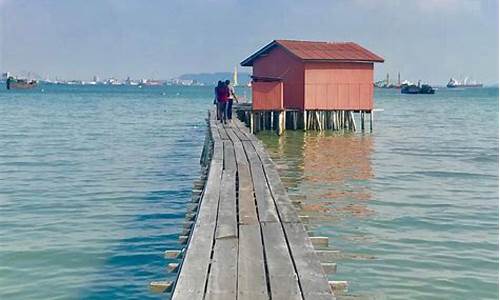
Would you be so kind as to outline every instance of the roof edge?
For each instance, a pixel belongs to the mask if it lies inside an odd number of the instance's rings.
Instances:
[[[282,48],[288,53],[294,57],[305,62],[305,61],[330,62],[351,62],[374,63],[383,63],[385,62],[384,58],[365,48],[360,45],[353,42],[341,42],[347,44],[354,44],[376,57],[376,59],[355,59],[357,60],[349,59],[307,59],[302,58],[292,51],[285,45],[281,42],[310,42],[315,43],[315,41],[308,41],[290,40],[283,39],[279,40],[274,40],[269,43],[247,58],[240,63],[240,65],[246,67],[253,66],[254,61],[258,59],[261,55],[269,51],[276,46],[280,46]],[[324,43],[329,43],[327,42],[321,42]]]
[[[244,60],[239,64],[242,66],[253,66],[253,62],[263,53],[268,50],[274,47],[277,43],[277,41],[275,40],[273,40],[265,46]]]

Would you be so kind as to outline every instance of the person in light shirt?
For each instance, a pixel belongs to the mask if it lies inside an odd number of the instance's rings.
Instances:
[[[226,80],[225,83],[225,84],[228,88],[229,92],[229,94],[226,107],[227,111],[227,119],[230,120],[232,119],[232,111],[233,101],[238,102],[237,96],[236,96],[234,87],[231,84],[230,80]]]

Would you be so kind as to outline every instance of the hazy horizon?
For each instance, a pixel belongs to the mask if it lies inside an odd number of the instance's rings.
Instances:
[[[356,42],[385,58],[385,63],[376,65],[376,80],[383,79],[388,72],[394,80],[399,70],[402,79],[419,80],[442,85],[451,77],[468,77],[490,85],[498,83],[498,1],[450,0],[402,1],[391,0],[369,1],[363,0],[319,1],[313,3],[302,1],[292,4],[286,1],[267,2],[259,1],[247,2],[230,0],[212,1],[147,1],[91,0],[87,1],[25,0],[0,0],[0,70],[16,73],[31,71],[44,77],[88,80],[97,74],[100,78],[119,77],[168,79],[187,73],[231,72],[245,58],[273,39],[294,39]],[[251,68],[238,67],[240,72],[251,72]]]

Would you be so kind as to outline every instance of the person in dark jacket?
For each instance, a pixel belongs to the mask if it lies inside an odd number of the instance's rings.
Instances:
[[[218,103],[218,112],[221,122],[226,123],[227,117],[227,108],[229,93],[229,89],[223,82],[220,87],[219,85],[216,90],[217,97]]]
[[[218,90],[223,84],[223,82],[219,80],[216,87],[214,89],[214,100],[213,104],[216,106],[217,120],[221,120],[220,112],[219,107]]]

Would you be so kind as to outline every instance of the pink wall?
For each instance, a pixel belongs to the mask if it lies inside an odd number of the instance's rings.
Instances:
[[[260,77],[278,77],[283,79],[283,102],[285,108],[290,108],[303,109],[304,105],[304,66],[302,61],[288,53],[288,52],[280,47],[276,47],[267,55],[261,57],[254,62],[253,69],[253,75]]]
[[[252,106],[253,110],[283,110],[283,83],[279,81],[275,81],[271,82],[253,82],[252,87]]]
[[[305,109],[312,110],[330,110],[334,109],[353,110],[373,110],[373,63],[359,63],[309,62],[305,64]]]

